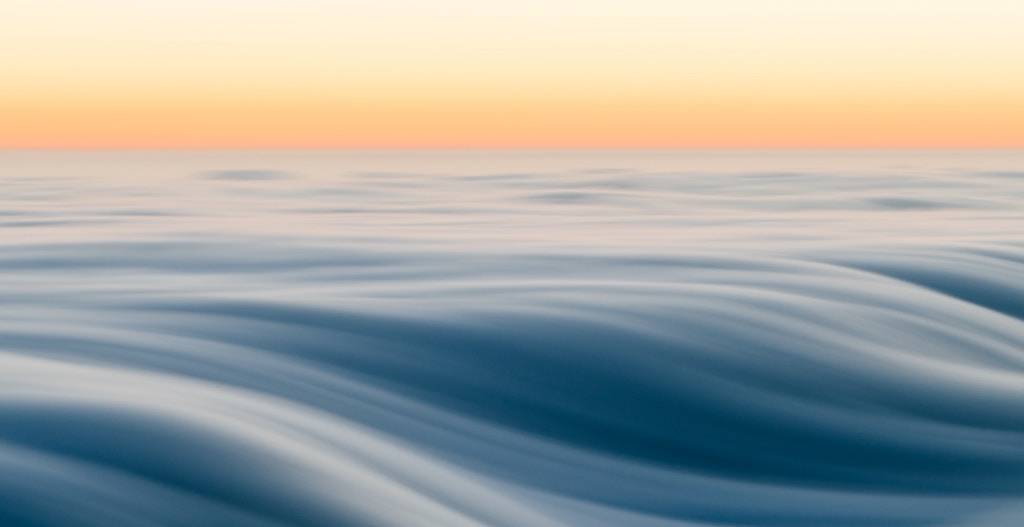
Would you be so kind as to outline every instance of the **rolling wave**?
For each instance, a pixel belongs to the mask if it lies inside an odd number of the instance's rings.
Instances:
[[[357,173],[340,181],[265,174],[302,174],[309,166],[215,170],[206,159],[188,194],[207,201],[167,205],[165,196],[182,191],[182,179],[127,183],[117,178],[74,183],[115,203],[165,214],[113,216],[90,201],[53,191],[47,178],[22,183],[22,195],[3,205],[74,223],[20,228],[0,246],[0,520],[4,525],[503,526],[1016,526],[1024,515],[1024,219],[1007,201],[1023,183],[983,171],[855,174],[730,171],[716,176],[615,170],[418,177],[404,173]],[[941,234],[921,235],[930,220],[946,228]],[[114,224],[90,225],[100,215]],[[22,198],[42,192],[42,203]]]

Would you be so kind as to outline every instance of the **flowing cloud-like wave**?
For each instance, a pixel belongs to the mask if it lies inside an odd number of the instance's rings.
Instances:
[[[197,236],[170,235],[164,224],[198,213],[184,206],[141,227],[125,215],[131,236],[5,242],[0,253],[0,520],[6,525],[503,526],[835,526],[1016,525],[1024,493],[1024,250],[1020,233],[983,227],[1018,223],[1020,212],[1000,207],[1000,196],[1020,189],[993,189],[991,207],[965,207],[943,224],[965,226],[929,239],[913,221],[949,209],[901,205],[908,196],[947,194],[916,180],[842,181],[827,195],[790,186],[792,201],[855,202],[888,188],[896,205],[866,211],[855,228],[831,223],[834,210],[782,208],[784,187],[814,176],[724,176],[733,186],[709,178],[640,174],[630,188],[607,186],[608,172],[567,175],[562,182],[526,177],[440,179],[435,187],[359,204],[391,211],[285,236],[280,230],[254,234],[239,218],[270,225],[268,214],[325,223],[324,214],[301,212],[373,192],[334,193],[313,201],[284,180],[279,201],[258,193],[227,201]],[[608,200],[529,199],[532,216],[499,203],[507,196],[571,196],[589,181],[616,195]],[[770,186],[745,213],[736,210],[749,182]],[[580,232],[634,235],[578,245]],[[469,232],[511,237],[502,243],[468,242]],[[685,199],[702,207],[700,218],[674,206]],[[978,189],[942,201],[990,199]],[[472,214],[423,212],[436,208],[474,207]],[[529,233],[529,226],[551,221],[548,232]],[[885,224],[898,233],[883,240],[876,235]],[[344,185],[378,189],[371,178]],[[405,230],[417,232],[402,244],[393,238]],[[668,244],[665,232],[690,236]],[[946,184],[980,184],[966,176]]]

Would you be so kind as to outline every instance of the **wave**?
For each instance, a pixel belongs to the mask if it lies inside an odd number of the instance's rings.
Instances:
[[[51,246],[4,253],[0,266],[35,280],[9,289],[0,334],[0,465],[0,517],[12,525],[145,524],[174,525],[929,525],[1016,502],[1024,492],[1024,318],[1024,250],[1010,246],[969,250],[865,251],[844,255],[758,258],[708,254],[671,257],[484,255],[417,259],[407,254],[356,254],[323,248],[292,251],[290,260],[275,246],[247,267],[232,250],[179,242],[160,248],[145,244]],[[348,272],[365,267],[405,269],[403,283]],[[201,267],[178,267],[166,255],[204,254]],[[148,283],[156,268],[174,287]]]
[[[450,177],[402,191],[394,179],[416,178],[403,171],[359,173],[341,185],[263,175],[316,171],[302,167],[197,178],[204,206],[160,204],[121,182],[98,191],[126,210],[167,212],[157,215],[98,213],[79,201],[61,214],[71,224],[20,228],[40,236],[0,242],[0,524],[16,526],[160,525],[349,526],[1001,526],[1018,525],[1024,511],[1024,232],[1001,192],[958,191],[979,180],[963,176],[908,180],[785,172],[700,177],[609,169],[575,172],[555,181],[526,171]],[[923,236],[925,219],[955,229]],[[94,228],[88,221],[101,215],[117,224]],[[1005,186],[1016,179],[981,175],[976,177]],[[344,210],[338,225],[323,211]],[[672,212],[683,200],[697,208]],[[275,227],[294,220],[290,234]]]

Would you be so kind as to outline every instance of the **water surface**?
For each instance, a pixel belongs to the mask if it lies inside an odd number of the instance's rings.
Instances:
[[[15,526],[932,526],[1016,526],[1024,519],[1024,153],[998,152],[549,152],[5,152],[0,159],[0,524]]]

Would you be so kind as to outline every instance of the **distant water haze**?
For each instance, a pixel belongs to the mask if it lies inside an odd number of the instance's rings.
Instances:
[[[0,524],[15,526],[161,525],[337,526],[1017,526],[1024,518],[1024,152],[1014,151],[475,151],[5,151],[0,157]]]

